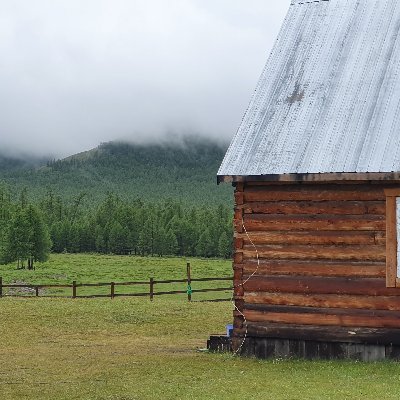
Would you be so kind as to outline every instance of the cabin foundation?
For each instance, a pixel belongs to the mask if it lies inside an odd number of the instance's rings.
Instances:
[[[247,337],[244,342],[241,351],[241,356],[254,357],[262,359],[296,359],[319,360],[331,360],[335,359],[342,360],[347,359],[368,362],[372,362],[381,361],[389,359],[400,361],[400,346],[388,345],[379,345],[356,343],[334,342],[324,342],[290,339],[283,339],[252,337]]]

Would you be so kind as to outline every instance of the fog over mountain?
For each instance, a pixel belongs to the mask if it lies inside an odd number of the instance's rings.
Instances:
[[[0,63],[0,152],[11,154],[29,153],[54,155],[60,157],[95,147],[101,142],[121,139],[138,142],[164,140],[184,134],[204,135],[228,142],[235,133],[290,3],[288,0],[36,0],[0,0],[0,51],[2,55]]]

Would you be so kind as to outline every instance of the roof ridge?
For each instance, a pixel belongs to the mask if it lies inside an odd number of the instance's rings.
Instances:
[[[291,5],[297,5],[313,3],[317,3],[322,2],[329,1],[331,0],[291,0]]]

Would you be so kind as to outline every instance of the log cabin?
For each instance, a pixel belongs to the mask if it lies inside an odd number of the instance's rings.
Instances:
[[[245,355],[261,357],[352,358],[371,360],[400,357],[400,249],[397,238],[400,234],[400,2],[396,0],[290,0],[289,10],[245,115],[218,172],[218,182],[229,182],[235,187],[234,246],[234,310],[233,349]]]

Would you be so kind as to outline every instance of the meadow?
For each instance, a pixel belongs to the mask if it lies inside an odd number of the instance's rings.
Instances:
[[[316,399],[398,399],[400,390],[400,365],[394,362],[364,363],[339,361],[335,362],[288,360],[272,360],[266,361],[236,357],[230,354],[211,354],[203,351],[209,334],[224,333],[226,324],[232,321],[232,307],[231,303],[187,302],[185,296],[157,297],[152,303],[146,298],[88,299],[0,298],[0,396],[1,400],[16,399],[94,399],[98,400],[163,399]],[[131,257],[113,257],[57,255],[33,272],[15,270],[13,266],[1,267],[1,274],[5,280],[22,280],[32,282],[81,280],[86,281],[120,280],[123,274],[129,280],[150,274],[159,279],[180,277],[185,271],[186,259],[138,259]],[[194,275],[212,276],[231,274],[229,262],[217,260],[192,260]]]
[[[14,265],[0,266],[0,275],[3,279],[3,284],[36,284],[49,285],[54,284],[69,285],[75,280],[78,284],[93,283],[128,282],[141,281],[148,282],[151,277],[157,280],[181,280],[186,278],[186,264],[191,263],[191,272],[192,278],[231,277],[233,273],[230,261],[217,259],[182,258],[170,257],[145,257],[87,254],[53,254],[48,262],[37,264],[35,271],[25,270],[17,270]],[[77,295],[101,295],[110,293],[109,287],[84,287],[78,289]],[[142,293],[149,292],[149,285],[137,285],[126,287],[118,287],[116,293],[120,294],[127,293]],[[194,290],[198,289],[218,287],[229,287],[231,282],[197,282],[191,285]],[[185,291],[187,287],[186,282],[177,284],[160,284],[155,286],[155,291],[168,291],[181,290]],[[230,291],[223,293],[194,294],[193,298],[198,300],[230,297]],[[71,289],[45,289],[40,295],[58,295],[71,296]],[[21,290],[16,294],[25,295],[31,295],[30,291]],[[173,296],[185,299],[186,295]],[[7,289],[3,290],[7,295]]]

